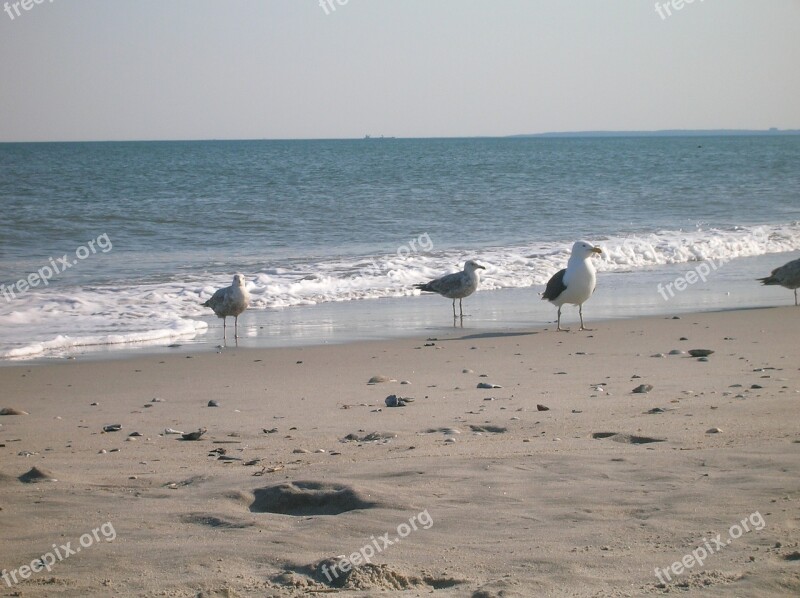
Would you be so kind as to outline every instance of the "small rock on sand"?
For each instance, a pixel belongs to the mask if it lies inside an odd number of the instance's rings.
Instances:
[[[482,382],[477,384],[477,388],[480,389],[498,389],[502,388],[502,386],[494,384]]]
[[[389,377],[381,375],[375,375],[369,379],[368,384],[377,384],[390,382],[391,380]]]
[[[209,400],[207,406],[210,407],[218,407],[219,405],[218,401],[211,399],[213,400]]]
[[[653,386],[649,384],[641,384],[632,390],[633,393],[638,394],[644,394],[649,392],[653,390]]]
[[[9,407],[0,409],[0,416],[28,415],[30,414],[25,411],[19,409]]]
[[[695,357],[707,357],[715,352],[713,350],[703,349],[692,349],[688,351],[690,356]]]
[[[399,397],[393,394],[386,397],[385,401],[386,407],[404,407],[408,403],[413,401],[413,399]]]
[[[722,431],[721,429],[717,427],[714,427],[707,430],[706,434],[715,434],[722,433]]]
[[[197,441],[206,433],[207,429],[205,428],[201,428],[194,432],[186,433],[182,434],[181,439],[187,441]]]
[[[537,404],[537,410],[540,411],[549,411],[550,409],[550,408],[542,404]]]

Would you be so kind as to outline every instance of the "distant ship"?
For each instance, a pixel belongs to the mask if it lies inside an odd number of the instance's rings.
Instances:
[[[366,136],[365,134],[364,140],[377,140],[392,139],[396,139],[396,137],[386,137],[383,135],[380,136],[375,138],[367,134]]]

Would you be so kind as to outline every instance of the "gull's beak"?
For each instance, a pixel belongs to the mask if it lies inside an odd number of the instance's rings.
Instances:
[[[484,269],[485,271],[486,267],[485,266],[479,265],[478,268],[480,269]]]
[[[592,249],[592,253],[601,254],[602,254],[602,251],[600,247],[593,247]]]

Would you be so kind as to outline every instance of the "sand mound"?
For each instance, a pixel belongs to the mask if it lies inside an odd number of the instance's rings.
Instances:
[[[367,501],[353,488],[345,485],[308,481],[296,481],[254,490],[254,499],[250,507],[251,512],[283,514],[297,516],[324,515],[335,515],[354,510],[372,508],[379,505],[375,502]]]
[[[345,572],[338,568],[339,558],[328,558],[310,566],[289,567],[282,573],[273,578],[273,582],[284,586],[307,589],[313,592],[317,591],[321,592],[330,591],[331,588],[349,590],[408,590],[419,589],[430,590],[452,588],[465,582],[459,580],[441,577],[408,575],[386,564],[369,563],[353,567]]]
[[[19,481],[26,483],[49,482],[53,482],[57,481],[54,474],[48,470],[36,467],[33,467],[27,472],[18,477]]]

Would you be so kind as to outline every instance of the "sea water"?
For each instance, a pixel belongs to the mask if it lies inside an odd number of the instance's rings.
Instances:
[[[242,346],[280,346],[438,333],[453,326],[450,301],[437,296],[419,296],[413,284],[460,269],[467,258],[486,265],[480,291],[465,301],[464,333],[539,327],[553,321],[556,309],[538,297],[549,277],[565,265],[573,241],[584,238],[604,249],[597,259],[598,289],[583,311],[588,320],[794,303],[790,290],[761,287],[754,279],[800,255],[800,136],[591,138],[406,139],[0,144],[0,203],[4,214],[0,233],[0,359],[53,357],[112,348],[146,350],[178,344],[218,345],[222,339],[221,321],[200,304],[239,271],[247,277],[252,307],[239,318]],[[676,291],[675,281],[708,266],[709,273]],[[563,310],[566,324],[577,316],[569,305]]]

